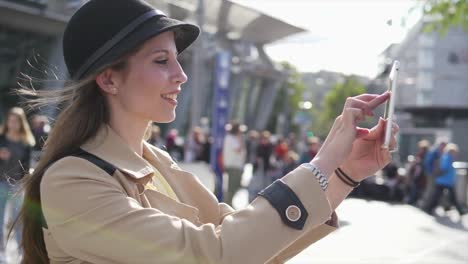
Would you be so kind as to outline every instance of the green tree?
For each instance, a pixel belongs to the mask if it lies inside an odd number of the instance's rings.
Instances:
[[[314,125],[313,129],[316,134],[321,137],[325,137],[332,125],[336,117],[341,114],[344,104],[347,98],[361,94],[366,92],[365,86],[361,83],[353,76],[348,76],[343,83],[338,83],[326,94],[323,109],[319,110],[314,113],[318,118],[318,124]]]
[[[426,0],[423,5],[425,15],[433,16],[436,20],[426,26],[426,31],[431,31],[436,30],[445,34],[451,26],[456,26],[460,25],[465,31],[468,31],[468,0]]]

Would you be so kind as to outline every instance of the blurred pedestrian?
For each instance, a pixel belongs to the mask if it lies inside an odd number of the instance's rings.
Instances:
[[[202,161],[208,164],[210,164],[211,152],[211,148],[213,141],[213,137],[208,133],[204,132],[200,140],[202,145],[202,149],[200,154],[197,157],[197,161]]]
[[[241,124],[235,121],[227,125],[227,133],[224,140],[223,151],[223,163],[224,169],[228,176],[228,185],[227,190],[224,201],[232,206],[232,200],[236,192],[240,189],[242,176],[245,163],[246,155],[246,148],[242,130],[241,129]]]
[[[63,36],[65,62],[74,82],[72,86],[57,90],[58,105],[65,105],[55,122],[42,157],[34,172],[25,183],[25,202],[22,208],[24,263],[130,263],[134,264],[153,263],[283,263],[311,244],[327,235],[337,228],[338,219],[334,211],[356,184],[377,171],[391,160],[390,151],[394,148],[398,126],[393,124],[391,150],[381,149],[385,123],[383,119],[371,130],[356,127],[356,123],[389,98],[389,94],[377,95],[366,94],[348,98],[327,139],[316,157],[266,188],[247,208],[236,210],[224,203],[219,203],[214,195],[207,190],[194,175],[181,169],[167,153],[146,142],[144,136],[150,122],[167,123],[175,120],[178,95],[187,78],[176,58],[198,37],[200,31],[196,26],[172,19],[141,0],[96,0],[89,0],[69,20]],[[28,93],[41,93],[33,90]]]
[[[48,118],[44,115],[40,115],[36,114],[31,119],[31,129],[35,140],[35,144],[32,149],[31,154],[30,168],[34,168],[39,160],[42,153],[42,150],[47,139],[50,130],[50,126]]]
[[[401,177],[398,171],[398,167],[396,163],[395,162],[391,162],[388,164],[382,169],[383,175],[385,178],[385,186],[387,187],[388,191],[388,195],[386,198],[391,201],[400,201],[402,200],[404,195],[403,186],[403,182]]]
[[[165,149],[164,142],[164,141],[161,136],[161,133],[159,125],[153,124],[151,126],[151,134],[149,140],[148,138],[148,143],[150,143],[152,145],[161,149]]]
[[[50,130],[50,126],[48,118],[44,115],[34,115],[31,120],[31,129],[35,140],[35,144],[32,150],[41,151],[47,139],[48,134]]]
[[[270,132],[265,130],[261,134],[259,141],[257,145],[256,154],[256,162],[254,166],[254,173],[258,170],[260,170],[263,175],[266,175],[267,173],[271,168],[271,160],[273,153],[273,145],[271,141],[271,134]]]
[[[297,167],[299,164],[299,155],[295,152],[290,150],[289,152],[288,150],[283,168],[282,175],[285,175],[297,168]]]
[[[440,158],[442,155],[447,144],[447,140],[441,137],[437,139],[431,150],[425,155],[423,163],[424,167],[424,173],[426,177],[426,186],[425,191],[423,197],[423,204],[427,207],[430,200],[436,190],[435,179],[441,174],[440,169]]]
[[[431,215],[438,204],[445,190],[448,193],[450,202],[454,205],[460,215],[460,216],[466,214],[468,211],[459,204],[456,198],[455,192],[456,176],[456,172],[453,163],[459,151],[458,145],[452,143],[448,143],[445,148],[439,163],[441,173],[435,179],[435,190],[430,199],[428,204],[424,209],[424,211]]]
[[[167,151],[174,160],[178,161],[182,161],[184,158],[184,146],[183,148],[184,143],[179,134],[178,130],[175,128],[171,128],[173,129],[170,129],[166,137],[166,147]]]
[[[286,160],[289,149],[289,147],[285,139],[281,138],[279,138],[275,145],[274,150],[275,157],[277,160],[284,161]]]
[[[35,143],[34,137],[32,133],[25,114],[22,108],[16,107],[12,107],[8,112],[5,118],[6,122],[0,134],[0,263],[4,263],[5,259],[5,252],[6,244],[4,240],[5,235],[3,231],[7,222],[10,227],[13,221],[7,221],[6,214],[13,219],[17,217],[22,201],[22,194],[18,192],[18,183],[25,175],[29,173],[31,152],[32,148]],[[18,243],[20,244],[21,230],[18,225],[14,231]],[[7,206],[7,203],[11,203],[12,206]]]
[[[192,128],[185,142],[185,146],[184,159],[185,162],[195,162],[201,155],[203,150],[204,136],[201,127],[196,126]]]
[[[418,144],[418,150],[415,156],[410,156],[413,157],[408,160],[409,166],[407,171],[408,189],[408,193],[406,199],[406,203],[413,205],[418,201],[424,191],[426,184],[426,178],[423,163],[424,159],[428,152],[430,146],[428,140],[421,140]]]
[[[248,137],[246,141],[246,148],[247,154],[246,163],[255,164],[256,160],[256,151],[258,143],[259,138],[259,134],[258,131],[254,130],[250,130],[248,133]]]
[[[298,143],[297,141],[297,137],[295,133],[294,132],[290,132],[288,135],[288,137],[286,139],[287,144],[289,148],[289,150],[291,150],[297,153],[299,153]]]
[[[321,143],[320,138],[316,137],[310,137],[312,138],[307,138],[306,145],[306,149],[302,154],[300,158],[300,163],[304,163],[308,161],[308,160],[312,160],[317,154],[318,153],[321,146]]]

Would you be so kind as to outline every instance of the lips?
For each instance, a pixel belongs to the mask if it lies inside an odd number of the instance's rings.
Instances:
[[[174,93],[172,94],[167,94],[160,96],[165,99],[177,100],[177,98],[178,94]]]
[[[161,95],[162,98],[169,102],[169,103],[173,105],[177,105],[177,99],[179,93],[180,93],[179,89],[178,91],[173,92]]]

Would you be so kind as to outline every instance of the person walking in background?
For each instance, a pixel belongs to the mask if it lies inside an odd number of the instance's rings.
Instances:
[[[440,169],[439,162],[442,155],[447,144],[446,138],[437,138],[436,142],[430,151],[425,155],[423,163],[424,169],[424,173],[426,177],[426,188],[423,197],[423,206],[427,207],[433,194],[435,191],[435,180],[440,173]]]
[[[40,158],[43,148],[48,136],[50,130],[50,126],[48,118],[44,115],[38,115],[34,115],[31,119],[31,129],[35,140],[35,144],[32,150],[31,155],[31,159],[30,168],[34,168]]]
[[[49,121],[47,117],[43,115],[34,115],[31,120],[31,130],[33,134],[35,140],[35,144],[33,148],[34,150],[38,151],[42,151],[44,144],[47,139],[48,134],[50,130],[50,126]]]
[[[253,176],[256,181],[260,183],[259,186],[260,190],[267,186],[267,185],[271,183],[271,179],[268,178],[268,174],[272,169],[272,159],[274,148],[271,137],[271,132],[264,130],[266,131],[262,131],[256,150],[256,160],[254,166],[254,172]]]
[[[289,150],[291,150],[297,153],[300,153],[298,145],[297,138],[296,134],[294,132],[290,132],[287,137],[286,140]]]
[[[306,147],[306,149],[302,154],[300,158],[300,163],[303,163],[314,158],[317,154],[321,146],[320,138],[316,137],[310,137],[312,138],[307,138]]]
[[[22,200],[21,194],[17,194],[18,186],[17,182],[22,179],[25,174],[29,173],[31,152],[32,148],[35,144],[35,140],[29,125],[24,110],[18,107],[14,107],[9,110],[6,116],[3,131],[0,132],[0,263],[4,263],[5,259],[5,253],[4,228],[5,224],[11,221],[6,221],[5,216],[8,215],[13,219],[17,216]],[[17,241],[19,244],[21,235],[20,229],[18,226],[15,231]],[[7,202],[11,202],[13,206],[7,206]],[[10,208],[13,210],[8,212],[6,208]]]
[[[408,181],[408,193],[405,199],[408,204],[414,205],[418,201],[425,189],[426,185],[426,178],[424,169],[423,162],[428,152],[430,146],[428,140],[422,140],[418,142],[418,149],[417,153],[409,158],[408,162],[410,163],[409,165],[407,177]]]
[[[299,155],[295,152],[291,150],[287,152],[286,158],[284,164],[282,168],[282,175],[285,175],[297,168],[297,167],[299,164]]]
[[[184,161],[187,162],[193,162],[199,160],[197,159],[201,156],[203,149],[204,137],[203,130],[199,127],[197,126],[192,128],[187,139],[185,143]]]
[[[256,161],[254,167],[254,171],[261,170],[261,172],[265,175],[271,167],[271,158],[273,154],[273,145],[271,141],[271,133],[268,131],[262,131],[256,150]]]
[[[440,159],[439,166],[440,174],[435,179],[435,190],[430,199],[428,204],[424,209],[425,213],[432,214],[444,192],[444,190],[448,192],[450,202],[454,205],[460,215],[461,216],[467,213],[466,209],[462,208],[462,207],[458,202],[455,195],[456,173],[454,166],[453,168],[453,163],[459,151],[458,145],[449,142],[446,146],[442,155]]]
[[[184,157],[184,151],[182,139],[179,137],[179,133],[177,129],[175,128],[171,128],[173,129],[170,129],[166,137],[166,147],[167,151],[175,161],[182,161]]]
[[[211,154],[211,148],[213,140],[213,138],[209,133],[205,132],[204,131],[200,138],[201,146],[201,152],[197,157],[197,161],[200,161],[210,164]]]
[[[252,165],[252,166],[255,164],[256,160],[256,151],[258,143],[259,138],[259,134],[258,131],[254,130],[250,130],[248,133],[248,137],[246,141],[246,149],[247,153],[246,158],[246,163],[248,163]]]
[[[226,126],[227,133],[224,140],[223,151],[223,164],[225,172],[228,174],[228,186],[224,201],[232,206],[232,200],[235,193],[240,189],[242,176],[245,163],[246,155],[246,148],[243,135],[243,131],[241,131],[241,126],[238,122],[234,121]]]
[[[404,195],[402,178],[399,173],[398,167],[396,163],[392,161],[388,164],[382,169],[382,173],[385,179],[384,184],[387,188],[388,192],[388,194],[386,198],[387,199],[391,201],[400,201],[402,200]]]
[[[152,124],[151,129],[151,134],[149,140],[148,138],[148,143],[150,143],[152,145],[161,149],[163,149],[165,148],[164,144],[164,140],[162,139],[161,134],[160,127],[156,124]]]
[[[289,149],[289,147],[285,139],[279,137],[275,145],[274,150],[275,159],[278,161],[283,162],[286,160]]]

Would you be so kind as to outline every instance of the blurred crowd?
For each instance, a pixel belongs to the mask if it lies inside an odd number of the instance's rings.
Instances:
[[[3,124],[0,128],[0,228],[0,259],[4,259],[5,245],[5,240],[4,227],[8,227],[17,216],[22,202],[22,197],[18,183],[23,177],[35,164],[38,160],[46,138],[50,128],[47,117],[40,115],[34,115],[29,122],[23,109],[18,107],[14,107],[9,110],[5,116]],[[17,242],[21,236],[20,229],[17,224],[14,232]]]
[[[269,131],[260,131],[252,130],[248,131],[246,126],[234,121],[226,125],[226,130],[221,161],[224,171],[227,176],[227,190],[225,194],[225,202],[232,204],[232,199],[235,193],[241,188],[247,188],[249,192],[249,199],[253,200],[257,192],[292,170],[302,163],[308,162],[314,158],[320,148],[321,140],[317,137],[309,137],[303,140],[298,140],[295,133],[291,133],[286,137],[274,135]],[[182,162],[205,162],[210,163],[210,148],[213,141],[208,131],[200,127],[193,127],[187,137],[180,136],[178,129],[170,129],[165,136],[161,136],[161,130],[157,125],[153,125],[152,133],[148,141],[155,146],[165,149],[173,159]],[[241,186],[242,178],[246,165],[253,166],[252,178],[247,186]]]
[[[456,184],[464,184],[457,179],[459,176],[453,165],[457,158],[459,151],[458,145],[441,138],[432,144],[427,140],[418,141],[417,152],[408,156],[406,163],[398,167],[396,162],[392,162],[385,167],[380,175],[366,179],[358,189],[354,190],[353,195],[360,197],[368,197],[376,199],[405,203],[416,206],[432,216],[437,205],[440,205],[447,211],[454,207],[460,215],[468,214],[468,210],[457,200],[456,193]],[[466,193],[466,185],[463,189]]]

